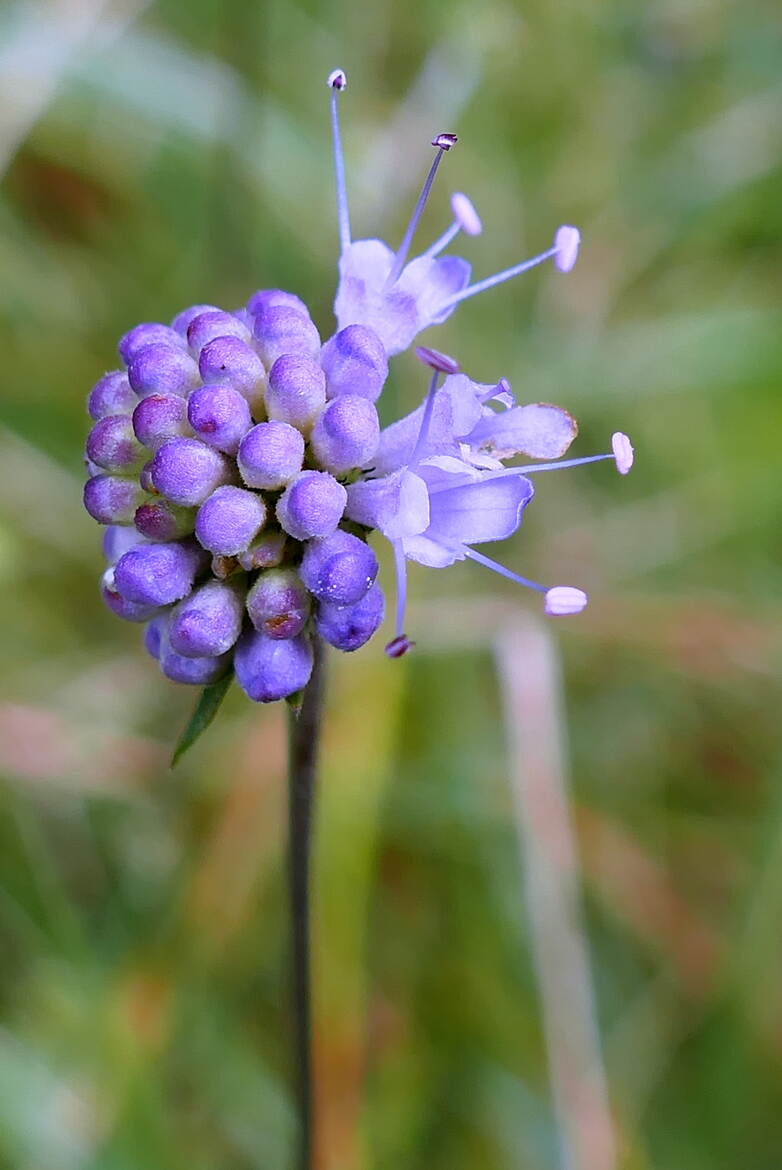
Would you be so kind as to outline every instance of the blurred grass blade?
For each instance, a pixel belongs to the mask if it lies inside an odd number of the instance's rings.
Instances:
[[[229,672],[221,679],[205,687],[197,703],[196,707],[175,748],[171,760],[171,768],[175,767],[181,758],[207,729],[215,717],[233,679],[233,673]]]

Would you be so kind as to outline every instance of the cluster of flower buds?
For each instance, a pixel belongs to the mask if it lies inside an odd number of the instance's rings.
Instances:
[[[337,332],[323,344],[304,302],[282,290],[260,290],[236,313],[203,304],[186,309],[168,325],[147,322],[129,331],[118,344],[124,368],[105,375],[91,391],[87,408],[94,421],[87,443],[86,509],[106,527],[103,598],[118,617],[147,624],[146,645],[168,678],[190,684],[212,683],[232,667],[242,688],[255,701],[273,701],[297,694],[307,683],[313,666],[312,632],[342,651],[353,651],[368,641],[384,619],[384,598],[376,579],[378,563],[366,537],[376,529],[393,547],[397,583],[396,633],[385,649],[390,658],[403,656],[412,644],[404,631],[407,560],[440,569],[467,558],[542,594],[548,616],[575,615],[588,603],[584,591],[570,586],[546,586],[521,577],[475,549],[475,544],[505,539],[518,529],[538,472],[608,459],[625,475],[634,461],[628,436],[615,432],[609,453],[562,460],[578,430],[567,410],[545,403],[517,404],[506,378],[489,385],[470,381],[453,358],[421,345],[415,353],[431,374],[422,406],[381,431],[375,406],[388,374],[388,358],[408,348],[421,330],[446,320],[459,304],[547,261],[564,274],[576,264],[581,234],[571,225],[561,225],[544,252],[471,284],[471,265],[461,257],[442,254],[458,235],[479,236],[482,222],[466,194],[451,195],[451,226],[420,255],[408,259],[418,223],[442,159],[458,141],[452,133],[437,134],[431,144],[437,151],[397,252],[378,239],[352,240],[337,103],[347,78],[337,69],[329,77],[341,255],[335,306]],[[537,462],[507,467],[504,461],[522,455]]]
[[[337,649],[353,651],[369,640],[384,618],[383,593],[375,581],[379,565],[361,527],[345,520],[347,486],[377,453],[380,431],[375,403],[387,376],[386,354],[375,333],[361,324],[344,329],[323,346],[304,303],[290,293],[268,289],[255,294],[242,311],[229,313],[205,304],[181,312],[170,325],[141,323],[122,338],[118,349],[126,368],[106,374],[89,394],[88,411],[95,421],[85,446],[89,473],[83,500],[90,515],[106,527],[104,550],[109,566],[101,579],[104,601],[119,618],[146,623],[146,645],[167,677],[186,684],[214,682],[233,665],[239,683],[253,700],[270,701],[293,695],[306,685],[312,668],[311,628]]]

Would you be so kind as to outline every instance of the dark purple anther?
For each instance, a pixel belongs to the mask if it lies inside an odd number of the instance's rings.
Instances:
[[[448,355],[429,347],[420,346],[415,348],[415,354],[419,361],[433,369],[448,375],[457,374],[460,369],[459,363]]]
[[[391,640],[385,647],[385,652],[387,656],[394,659],[403,657],[416,644],[403,634]]]

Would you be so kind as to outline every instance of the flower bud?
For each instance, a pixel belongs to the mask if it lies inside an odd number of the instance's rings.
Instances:
[[[91,477],[84,486],[84,508],[97,522],[108,525],[123,524],[132,524],[135,511],[145,499],[145,493],[138,481],[108,474]]]
[[[313,358],[297,354],[285,354],[276,360],[269,373],[269,382],[265,397],[267,413],[270,419],[287,422],[306,434],[326,403],[325,376],[319,364]]]
[[[167,627],[169,619],[169,611],[165,610],[150,621],[146,627],[144,635],[144,646],[150,656],[157,660],[160,655],[163,637]]]
[[[136,354],[149,345],[159,343],[184,349],[186,344],[184,339],[174,330],[170,327],[159,323],[143,323],[136,326],[124,335],[119,342],[118,349],[122,360],[129,366]]]
[[[210,446],[230,454],[236,454],[241,440],[253,425],[248,403],[239,391],[226,384],[213,384],[200,387],[191,393],[187,406],[188,419],[197,436]]]
[[[309,309],[303,300],[294,294],[283,290],[275,289],[257,290],[249,299],[246,306],[250,315],[254,316],[273,307],[282,306],[295,309],[309,318]]]
[[[131,549],[121,557],[114,569],[114,580],[117,591],[126,599],[144,605],[164,606],[179,600],[188,594],[198,573],[207,565],[208,557],[193,541],[179,541],[170,543],[144,544]]]
[[[204,548],[217,555],[234,556],[247,549],[265,523],[266,517],[266,507],[260,494],[233,486],[223,486],[216,489],[201,506],[196,517],[196,536]]]
[[[342,651],[349,652],[357,650],[367,642],[382,624],[384,617],[384,597],[380,586],[375,582],[360,601],[352,605],[339,606],[326,602],[320,603],[316,620],[316,627],[319,633],[329,644]]]
[[[320,338],[315,326],[308,316],[294,308],[283,305],[275,305],[254,315],[254,334],[258,349],[265,365],[268,370],[279,357],[285,354],[294,354],[317,358],[320,351]]]
[[[132,622],[143,622],[149,620],[159,613],[159,605],[142,604],[127,600],[116,590],[114,566],[110,566],[102,575],[100,583],[100,590],[102,598],[107,607],[118,617],[124,620]]]
[[[388,374],[388,363],[385,349],[378,335],[367,325],[353,324],[339,331],[325,343],[321,352],[321,364],[327,379],[327,397],[331,399],[345,393],[357,395],[373,401],[379,397]]]
[[[96,421],[106,416],[131,413],[137,402],[137,398],[130,385],[125,371],[114,371],[106,374],[98,381],[92,389],[88,398],[87,406],[88,414]]]
[[[246,631],[240,638],[235,649],[234,662],[237,680],[244,691],[252,700],[262,702],[273,702],[290,696],[303,689],[311,676],[313,661],[312,647],[306,635],[285,639],[273,639],[253,629]]]
[[[264,532],[251,543],[248,548],[239,554],[238,560],[241,567],[247,571],[276,567],[282,563],[286,551],[287,535],[280,531],[273,530]]]
[[[218,306],[207,304],[201,304],[187,307],[174,317],[171,323],[171,327],[182,339],[186,341],[188,328],[192,321],[197,317],[205,313],[213,311],[221,311]]]
[[[135,513],[134,522],[136,530],[149,540],[167,542],[176,540],[194,533],[196,510],[192,508],[181,507],[163,498],[157,498],[141,505]]]
[[[300,432],[287,423],[275,421],[257,424],[245,435],[239,446],[237,461],[242,478],[249,487],[270,490],[275,490],[285,487],[301,470],[304,456],[305,442]]]
[[[128,380],[140,399],[150,394],[178,395],[184,398],[199,381],[198,367],[192,357],[180,347],[164,343],[154,343],[146,346],[136,352],[130,363],[128,370]]]
[[[144,543],[144,537],[133,527],[125,525],[110,525],[104,529],[102,541],[103,554],[108,564],[113,565],[125,552],[139,544]]]
[[[247,610],[253,624],[258,631],[273,639],[283,639],[295,637],[301,633],[309,617],[311,607],[310,596],[294,569],[277,568],[261,572],[247,595]]]
[[[159,662],[163,674],[172,681],[190,685],[204,686],[215,681],[226,673],[231,663],[231,653],[226,653],[217,657],[208,656],[202,657],[187,657],[176,653],[170,644],[165,630],[161,639]]]
[[[88,436],[86,446],[86,456],[94,464],[107,471],[122,474],[126,474],[137,471],[146,458],[146,453],[136,438],[130,417],[125,414],[106,416],[95,423]]]
[[[316,471],[302,471],[288,487],[278,501],[276,511],[278,520],[283,530],[298,540],[306,540],[315,537],[326,537],[335,531],[343,514],[347,501],[347,493],[344,487],[332,476],[326,472]]]
[[[319,465],[334,475],[340,475],[354,468],[363,467],[370,463],[378,448],[380,432],[378,416],[374,404],[366,398],[351,394],[343,394],[329,402],[315,423],[311,435],[311,447]]]
[[[159,448],[151,462],[151,476],[156,489],[175,503],[185,506],[198,506],[219,486],[229,482],[233,476],[232,465],[224,455],[198,440],[183,437],[168,440]]]
[[[213,309],[205,312],[193,318],[187,329],[187,339],[189,347],[194,354],[199,355],[204,346],[216,338],[231,336],[238,338],[246,342],[250,340],[251,336],[250,330],[235,315],[219,309]]]
[[[185,399],[177,395],[152,394],[138,402],[132,416],[133,429],[138,440],[146,447],[154,451],[170,438],[189,435],[191,430],[187,417],[187,403]]]
[[[173,609],[168,630],[168,637],[171,648],[178,654],[188,657],[216,656],[227,652],[235,643],[241,632],[244,610],[244,589],[237,584],[218,581],[210,581],[196,589]]]
[[[199,355],[199,370],[204,384],[227,382],[246,399],[254,418],[263,418],[265,413],[264,394],[267,383],[266,371],[258,355],[252,347],[236,336],[216,337],[204,346]]]
[[[320,600],[338,605],[352,605],[363,598],[374,582],[378,571],[378,563],[374,553],[368,545],[357,537],[340,529],[325,539],[311,541],[307,544],[299,571],[302,580],[311,593]]]

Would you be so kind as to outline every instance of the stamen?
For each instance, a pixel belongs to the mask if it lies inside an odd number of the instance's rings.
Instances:
[[[540,254],[519,264],[495,274],[464,289],[445,300],[438,308],[438,313],[471,297],[489,289],[535,267],[557,255],[557,250],[553,246]]]
[[[415,355],[421,362],[440,372],[450,375],[458,373],[460,369],[459,363],[448,355],[429,347],[421,346],[415,348]]]
[[[410,467],[415,465],[425,447],[429,432],[440,371],[439,369],[435,369],[431,380],[424,407],[420,430],[409,462]]]
[[[588,603],[588,597],[586,593],[574,587],[566,586],[547,587],[527,579],[469,547],[463,546],[466,556],[508,579],[545,595],[544,612],[549,616],[567,616],[581,612]]]
[[[523,577],[506,567],[465,545],[464,550],[467,557],[506,578],[533,590],[545,594],[549,590],[546,586]]]
[[[404,632],[407,592],[407,576],[406,561],[401,540],[393,541],[393,547],[396,573],[397,593],[396,620],[396,636],[385,646],[385,653],[392,658],[398,658],[407,653],[414,643],[408,639]]]
[[[457,142],[456,135],[448,133],[440,133],[433,139],[432,144],[437,150],[437,154],[432,164],[415,207],[403,239],[396,255],[386,283],[386,289],[396,282],[404,267],[416,229],[434,181],[443,154],[452,148]]]
[[[569,225],[563,225],[558,228],[554,238],[554,247],[557,253],[554,259],[554,266],[562,273],[569,273],[575,265],[578,254],[580,242],[580,233],[578,229]]]
[[[626,475],[633,466],[634,458],[634,450],[627,435],[617,431],[612,437],[612,449],[618,472],[622,475]]]
[[[544,612],[549,616],[569,616],[581,612],[586,606],[588,602],[588,597],[586,593],[578,588],[567,586],[556,586],[548,590],[545,597]]]
[[[488,387],[486,391],[480,395],[480,401],[484,403],[491,402],[498,402],[507,409],[516,405],[515,395],[513,394],[511,385],[507,378],[502,377],[495,386]]]
[[[338,222],[341,252],[344,253],[351,243],[351,236],[345,174],[344,159],[342,148],[338,108],[338,93],[346,88],[347,80],[344,71],[336,69],[328,76],[328,84],[331,90],[331,112],[332,138],[335,170]]]
[[[460,192],[454,192],[451,197],[451,207],[454,219],[449,227],[426,251],[424,255],[434,257],[444,250],[458,234],[462,231],[469,235],[479,235],[482,230],[482,223],[472,203],[466,195]]]

